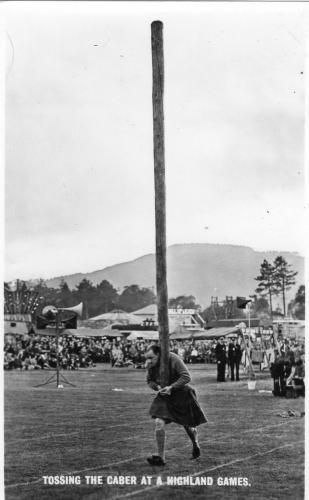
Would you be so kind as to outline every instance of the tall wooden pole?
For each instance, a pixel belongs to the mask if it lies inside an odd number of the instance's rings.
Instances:
[[[160,377],[162,387],[168,385],[169,379],[169,336],[168,313],[168,299],[166,269],[166,213],[165,190],[165,158],[164,135],[164,111],[163,107],[164,85],[164,65],[163,42],[163,23],[160,21],[154,21],[151,25],[152,57],[153,87],[152,91],[153,109],[153,124],[154,158],[155,198],[156,251],[156,276],[159,335],[161,350]]]

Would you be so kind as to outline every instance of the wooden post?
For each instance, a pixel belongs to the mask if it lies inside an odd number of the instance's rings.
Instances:
[[[169,336],[168,313],[168,299],[166,269],[166,219],[165,186],[165,159],[164,136],[164,112],[163,107],[164,85],[164,66],[163,43],[163,23],[160,21],[154,21],[151,25],[152,57],[153,83],[152,95],[153,105],[153,124],[154,158],[155,198],[156,251],[156,276],[159,338],[161,349],[160,376],[162,388],[169,384]]]

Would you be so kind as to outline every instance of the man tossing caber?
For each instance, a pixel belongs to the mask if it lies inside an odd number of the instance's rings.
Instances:
[[[158,392],[151,405],[149,412],[151,417],[155,419],[155,434],[158,454],[146,459],[150,465],[165,465],[165,425],[169,423],[174,422],[184,427],[193,445],[192,454],[192,459],[197,459],[200,455],[200,449],[196,427],[201,424],[207,422],[207,420],[198,402],[195,390],[188,384],[191,380],[191,376],[186,366],[179,356],[173,353],[169,353],[169,385],[163,388],[160,385],[160,358],[161,348],[157,345],[152,345],[147,350],[145,354],[146,359],[147,377],[147,382],[150,388]]]

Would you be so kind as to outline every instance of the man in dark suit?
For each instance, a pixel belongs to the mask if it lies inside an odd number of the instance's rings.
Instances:
[[[230,368],[231,376],[231,381],[235,380],[234,373],[235,367],[236,369],[236,381],[239,381],[239,367],[242,355],[242,351],[241,347],[238,342],[237,344],[236,338],[235,338],[230,341],[228,348],[228,360]]]
[[[225,376],[226,360],[227,362],[226,355],[226,348],[223,337],[221,337],[218,341],[215,350],[217,366],[217,381],[220,382],[225,382]]]

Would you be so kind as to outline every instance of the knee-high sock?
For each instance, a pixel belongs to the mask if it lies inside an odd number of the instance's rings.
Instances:
[[[165,458],[165,430],[164,428],[162,429],[157,429],[155,430],[155,434],[157,445],[158,454],[162,459],[164,462]]]
[[[198,434],[196,428],[187,426],[184,427],[188,435],[194,446],[199,446],[198,441]]]

